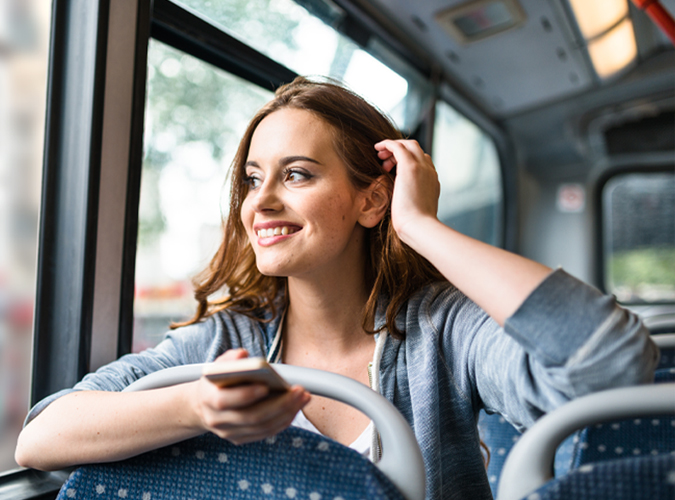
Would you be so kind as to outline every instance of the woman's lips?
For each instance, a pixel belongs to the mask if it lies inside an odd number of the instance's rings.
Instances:
[[[269,246],[288,238],[295,234],[302,229],[302,227],[292,223],[277,221],[263,223],[254,225],[254,230],[258,238],[258,244],[261,246]]]
[[[271,227],[266,229],[259,229],[256,231],[258,238],[268,238],[281,235],[285,236],[296,232],[301,229],[296,226],[289,226],[286,225],[282,226]]]

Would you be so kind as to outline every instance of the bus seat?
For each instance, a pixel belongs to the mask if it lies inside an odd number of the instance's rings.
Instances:
[[[488,414],[482,409],[479,415],[478,427],[481,438],[488,448],[490,452],[490,458],[487,469],[488,479],[494,497],[498,488],[500,474],[506,457],[514,444],[520,438],[521,434],[516,429],[499,414]]]
[[[487,470],[488,478],[492,493],[496,499],[501,472],[509,452],[522,434],[499,414],[488,414],[481,409],[478,425],[480,437],[491,452]],[[575,433],[560,444],[556,452],[554,466],[556,478],[565,474],[571,469],[574,446],[579,440],[579,433]]]
[[[275,365],[275,370],[292,385],[301,384],[311,393],[339,400],[356,408],[371,418],[380,435],[382,446],[382,457],[376,465],[355,451],[325,437],[298,428],[290,428],[274,437],[255,443],[239,446],[209,434],[119,462],[79,467],[60,490],[58,499],[87,498],[121,498],[152,500],[180,498],[198,500],[214,498],[256,499],[261,498],[301,498],[313,500],[343,498],[357,498],[422,500],[425,495],[426,483],[423,459],[412,429],[392,404],[365,385],[343,376],[318,370],[288,365]],[[125,391],[147,390],[196,380],[202,375],[203,363],[170,368],[147,375],[127,387]]]
[[[555,499],[574,500],[609,498],[643,498],[672,500],[675,496],[675,455],[669,447],[649,449],[644,435],[637,436],[635,429],[663,432],[672,442],[675,429],[672,423],[675,412],[675,382],[619,388],[591,394],[570,402],[543,417],[519,439],[504,463],[497,500],[535,500]],[[591,434],[604,429],[612,439],[596,445],[597,441],[584,447],[587,452],[585,460],[596,459],[598,455],[590,456],[591,451],[602,455],[603,462],[586,462],[562,477],[553,479],[553,459],[557,445],[573,432],[586,427]],[[614,424],[624,420],[628,425],[616,428]],[[637,491],[636,496],[616,492]]]
[[[661,354],[657,370],[660,370],[666,368],[675,368],[675,334],[671,333],[666,334],[654,334],[650,337],[657,345],[659,347]]]
[[[572,467],[576,468],[588,463],[627,457],[635,457],[647,455],[655,456],[666,453],[675,452],[675,416],[658,415],[654,416],[646,414],[640,418],[635,418],[610,421],[593,425],[582,430],[572,452]],[[655,384],[675,382],[675,367],[657,370],[655,376]],[[675,390],[670,396],[675,400]]]
[[[305,430],[291,427],[272,438],[240,446],[234,445],[211,433],[119,462],[83,466],[75,470],[61,489],[56,500],[67,500],[84,498],[144,500],[173,499],[203,500],[216,498],[249,500],[268,499],[306,499],[363,498],[383,500],[404,498],[380,470],[357,452],[325,437]]]
[[[527,495],[525,500],[615,500],[619,499],[642,500],[672,500],[675,496],[675,456],[667,454],[656,456],[645,456],[607,461],[585,465],[558,479],[549,482],[534,492]]]

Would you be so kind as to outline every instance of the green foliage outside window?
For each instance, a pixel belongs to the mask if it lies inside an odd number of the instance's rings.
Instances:
[[[675,300],[675,248],[645,248],[620,252],[613,254],[608,263],[608,267],[612,282],[612,287],[619,298],[625,301],[629,302],[639,297],[646,301],[665,299],[669,297]]]
[[[675,175],[671,172],[636,172],[617,175],[608,181],[602,191],[605,270],[605,285],[608,292],[612,293],[621,301],[627,303],[642,303],[675,302]]]

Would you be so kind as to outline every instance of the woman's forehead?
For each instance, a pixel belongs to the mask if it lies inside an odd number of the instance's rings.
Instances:
[[[336,155],[333,144],[333,131],[331,126],[312,112],[294,108],[283,108],[271,113],[262,120],[253,133],[249,148],[247,160],[264,159],[272,156],[285,155],[301,155],[313,157],[313,155],[328,156]]]

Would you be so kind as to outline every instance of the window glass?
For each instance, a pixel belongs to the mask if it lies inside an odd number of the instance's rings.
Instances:
[[[501,245],[502,209],[502,180],[498,153],[493,140],[482,130],[443,101],[438,101],[436,108],[436,115],[434,128],[432,156],[437,169],[441,186],[438,214],[440,220],[445,224],[465,234],[490,244]]]
[[[205,268],[220,243],[222,211],[227,210],[229,190],[225,184],[226,174],[248,121],[262,105],[273,97],[271,93],[157,41],[151,40],[148,56],[148,81],[145,120],[144,156],[139,213],[138,247],[136,261],[135,312],[133,350],[137,352],[156,344],[167,330],[170,323],[191,318],[196,308],[191,279]]]
[[[658,173],[634,173],[617,175],[606,183],[602,192],[602,216],[603,220],[605,285],[607,291],[615,295],[619,301],[630,303],[653,302],[675,302],[675,175],[671,172]]]
[[[32,331],[36,276],[38,219],[40,202],[40,195],[51,0],[6,0],[0,3],[0,473],[17,467],[13,457],[17,437],[29,406]]]
[[[319,0],[303,0],[296,2],[289,0],[180,0],[176,2],[206,17],[225,31],[273,59],[302,75],[314,75],[329,76],[345,83],[353,90],[377,106],[391,117],[400,129],[409,132],[414,131],[421,118],[425,103],[430,95],[427,83],[413,70],[385,49],[374,36],[370,38],[366,51],[333,28],[342,18],[343,12],[333,4]],[[387,65],[383,64],[379,59],[387,59]]]

